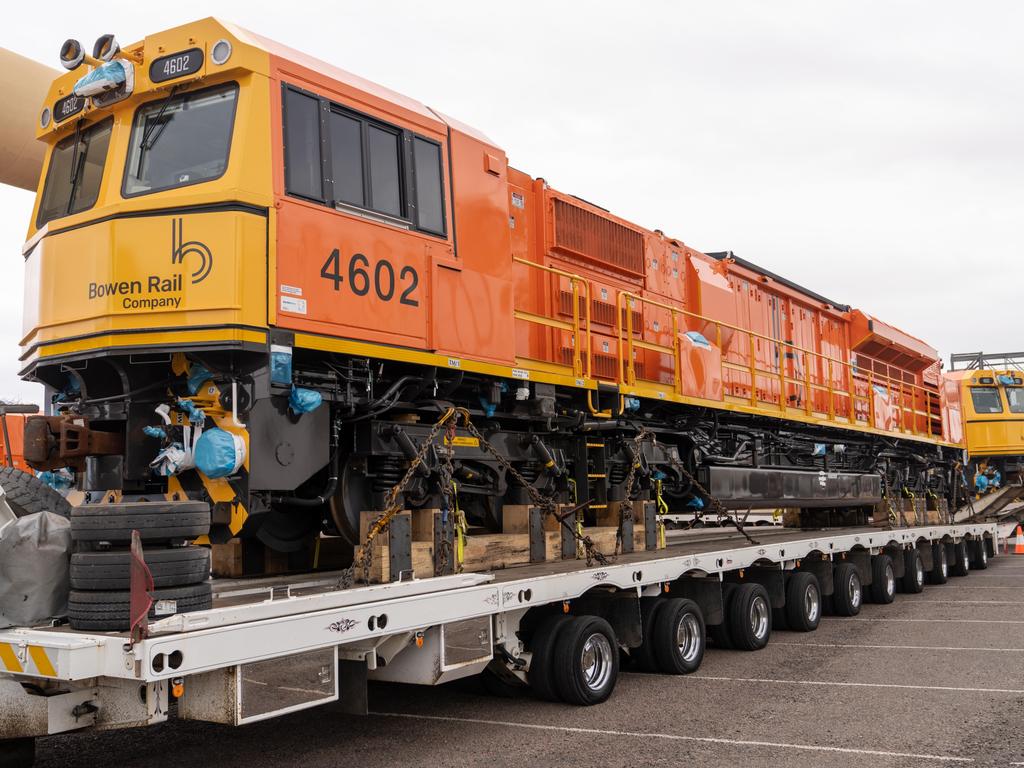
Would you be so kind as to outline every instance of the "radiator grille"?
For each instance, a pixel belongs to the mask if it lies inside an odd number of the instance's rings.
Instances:
[[[644,249],[643,238],[640,233],[606,218],[556,198],[554,202],[554,248],[623,271],[642,276],[644,271]]]
[[[592,298],[590,318],[593,323],[612,327],[616,327],[615,314],[615,305]],[[560,313],[567,316],[572,316],[572,294],[568,291],[560,291]],[[634,333],[640,333],[642,329],[642,314],[637,310],[631,310],[632,320],[632,326]],[[585,314],[585,299],[582,296],[578,297],[579,305],[579,316],[582,324]],[[622,328],[626,329],[626,318],[624,307],[622,311]]]

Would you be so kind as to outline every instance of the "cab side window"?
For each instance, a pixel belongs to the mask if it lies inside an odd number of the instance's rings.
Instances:
[[[446,236],[441,145],[427,138],[286,85],[284,89],[284,124],[286,193],[345,210],[378,214],[388,223],[441,236]]]
[[[1019,414],[1024,412],[1024,387],[1014,386],[1012,387],[1006,387],[1005,391],[1010,412]]]

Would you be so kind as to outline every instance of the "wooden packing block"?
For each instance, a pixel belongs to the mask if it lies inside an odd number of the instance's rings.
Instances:
[[[408,510],[395,514],[389,526],[377,534],[370,546],[371,551],[363,556],[370,558],[369,583],[385,583],[398,579],[400,570],[415,570],[415,565],[412,561],[411,531],[412,525],[411,514]],[[360,542],[365,541],[371,527],[382,514],[377,511],[363,511],[360,515]],[[405,532],[401,537],[401,544],[407,548],[406,552],[396,551],[392,553],[392,542],[398,529]],[[406,567],[392,568],[392,560],[407,563]]]
[[[512,566],[530,563],[530,537],[528,533],[514,534],[503,533],[499,534],[472,535],[467,537],[464,553],[463,572],[477,572],[502,569]],[[545,539],[545,560],[557,560],[561,549],[561,537],[558,531],[549,531],[544,533]]]
[[[275,552],[256,539],[243,540],[234,538],[225,543],[211,545],[211,571],[213,576],[237,578],[247,576],[284,574],[292,570],[304,570],[308,568],[309,554],[304,552],[290,553]]]
[[[924,524],[925,520],[926,503],[924,498],[903,498],[901,501],[901,508],[903,520],[903,525],[909,527]]]
[[[798,528],[802,527],[802,517],[800,508],[784,508],[782,515],[782,524],[784,528]]]
[[[529,525],[530,511],[534,505],[504,505],[502,509],[502,534],[518,534],[529,533]],[[543,530],[547,532],[559,530],[561,526],[555,516],[550,514],[543,514],[542,519]],[[561,512],[570,505],[560,505],[556,508]]]

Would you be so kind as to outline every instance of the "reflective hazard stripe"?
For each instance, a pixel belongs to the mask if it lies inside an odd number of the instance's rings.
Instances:
[[[23,672],[23,668],[17,657],[11,644],[7,643],[0,643],[0,661],[9,672],[19,673]]]
[[[28,646],[29,653],[40,675],[48,677],[56,677],[56,671],[49,658],[44,648],[40,646]]]
[[[34,671],[25,663],[21,660],[13,645],[9,643],[0,642],[0,668],[5,668],[7,672],[35,674],[45,677],[57,677],[57,672],[44,647],[31,645],[27,646],[28,655],[35,669]]]

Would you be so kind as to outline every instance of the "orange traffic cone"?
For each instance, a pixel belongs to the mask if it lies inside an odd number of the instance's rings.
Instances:
[[[1024,530],[1020,524],[1018,524],[1015,533],[1015,542],[1013,552],[1013,554],[1020,554],[1024,555]]]

